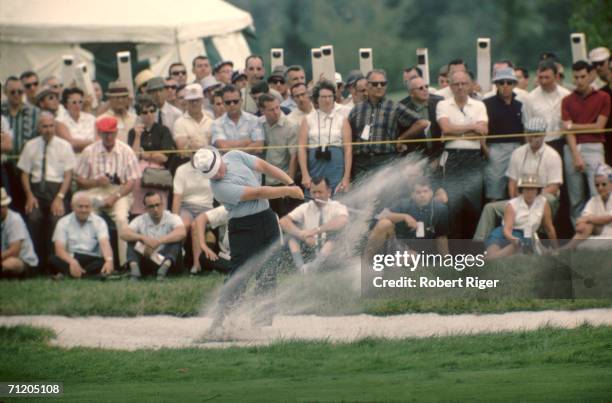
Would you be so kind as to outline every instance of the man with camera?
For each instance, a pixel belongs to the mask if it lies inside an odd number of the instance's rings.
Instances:
[[[85,189],[101,212],[106,213],[116,223],[118,233],[128,224],[128,214],[132,201],[131,193],[135,182],[141,178],[138,160],[132,149],[122,141],[117,141],[117,119],[113,117],[98,118],[96,125],[97,133],[101,139],[86,147],[80,157],[75,170],[75,176],[77,184],[81,189]],[[118,240],[119,259],[120,266],[125,263],[127,250],[125,242]]]

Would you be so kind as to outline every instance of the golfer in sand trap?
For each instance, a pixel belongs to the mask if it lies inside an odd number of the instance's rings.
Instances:
[[[223,204],[229,213],[229,240],[232,253],[230,276],[220,296],[218,310],[208,333],[213,333],[220,330],[224,320],[225,312],[240,296],[245,290],[251,275],[247,274],[250,268],[244,265],[250,258],[263,251],[280,236],[277,217],[269,207],[268,199],[287,197],[303,200],[304,196],[302,189],[295,185],[290,177],[280,169],[259,158],[241,151],[233,150],[222,156],[216,148],[206,147],[197,151],[192,160],[193,166],[211,180],[211,188],[216,200]],[[250,272],[255,272],[257,281],[256,293],[262,294],[274,288],[276,280],[274,272],[263,264]],[[260,186],[260,173],[276,179],[288,186]],[[272,315],[262,320],[261,325],[271,324]],[[247,272],[240,276],[235,276],[239,272]]]

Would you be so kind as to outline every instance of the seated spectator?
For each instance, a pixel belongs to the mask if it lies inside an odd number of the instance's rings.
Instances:
[[[66,139],[72,146],[75,152],[80,152],[87,146],[96,140],[95,133],[95,118],[92,114],[82,111],[84,94],[82,90],[78,88],[68,88],[63,92],[61,101],[67,112],[63,117],[57,120],[67,125],[69,134]]]
[[[379,251],[387,241],[395,239],[402,239],[406,240],[423,239],[435,240],[438,253],[447,255],[448,251],[449,216],[447,206],[441,203],[434,198],[432,187],[427,178],[421,178],[415,183],[410,199],[401,199],[393,206],[384,210],[379,216],[377,222],[369,236],[366,248],[366,254],[373,255]]]
[[[228,273],[232,270],[229,236],[228,232],[229,224],[229,214],[223,205],[203,213],[198,216],[195,222],[196,231],[199,249],[200,251],[198,269],[192,268],[191,273],[195,274],[199,272],[203,269],[203,274],[208,274],[215,270],[224,273]],[[216,236],[207,230],[207,228],[217,231]],[[211,233],[213,239],[208,240]],[[213,244],[213,246],[208,245]]]
[[[314,177],[312,181],[310,190],[313,200],[300,205],[281,219],[280,224],[282,229],[291,236],[288,242],[288,246],[297,269],[304,273],[308,271],[305,266],[300,244],[305,244],[307,255],[319,255],[324,258],[332,254],[335,244],[335,235],[347,225],[349,216],[347,208],[339,202],[330,200],[332,192],[329,182],[325,177]]]
[[[559,206],[560,188],[563,182],[562,167],[562,162],[561,158],[554,148],[545,143],[546,120],[540,118],[531,118],[525,125],[526,132],[530,135],[525,137],[526,143],[515,150],[512,154],[506,175],[508,179],[508,193],[512,199],[519,196],[517,184],[520,177],[526,174],[536,174],[540,183],[544,185],[541,195],[545,197],[550,207],[554,219]],[[473,240],[484,241],[489,234],[496,226],[496,222],[503,217],[507,200],[488,203],[484,206]],[[541,135],[533,135],[538,132]]]
[[[137,217],[126,227],[121,232],[121,238],[128,243],[127,257],[131,280],[139,280],[142,276],[142,272],[156,272],[158,280],[164,280],[171,269],[178,271],[177,262],[181,253],[182,242],[186,235],[185,228],[179,216],[173,214],[165,209],[160,195],[154,192],[150,192],[144,195],[144,203],[148,212]]]
[[[214,121],[208,115],[203,112],[203,94],[201,84],[194,83],[188,85],[185,90],[185,100],[187,104],[187,110],[176,122],[174,128],[174,139],[178,150],[184,150],[178,155],[183,163],[188,161],[192,152],[200,148],[210,144],[212,134],[210,129]]]
[[[129,91],[127,85],[121,82],[117,81],[109,84],[106,94],[109,103],[110,109],[98,117],[100,118],[107,117],[114,117],[117,121],[117,127],[118,131],[117,135],[117,139],[123,142],[127,142],[128,137],[128,133],[134,126],[136,124],[137,116],[129,110],[130,108]]]
[[[223,96],[221,91],[215,91],[213,95],[212,104],[211,106],[213,111],[214,119],[220,118],[225,112],[226,112],[225,107],[223,100]]]
[[[241,93],[234,85],[227,85],[222,90],[225,107],[227,112],[221,117],[215,120],[212,126],[212,144],[216,147],[227,151],[234,148],[244,148],[249,147],[249,152],[255,154],[260,154],[262,151],[253,147],[262,147],[264,143],[264,138],[258,118],[252,114],[241,110]]]
[[[78,161],[75,171],[75,177],[77,184],[81,189],[85,189],[95,202],[96,208],[108,215],[116,223],[118,233],[128,224],[128,215],[132,200],[132,190],[136,181],[141,177],[138,160],[132,149],[126,144],[121,141],[117,141],[117,119],[112,116],[98,118],[96,123],[97,133],[101,139],[85,148]],[[126,262],[126,243],[119,240],[118,245],[119,262],[121,266]]]
[[[173,188],[172,213],[180,216],[187,231],[191,233],[193,264],[191,272],[200,272],[200,249],[194,221],[199,215],[213,208],[214,197],[210,185],[210,180],[202,174],[200,170],[195,169],[190,161],[179,166],[175,173]]]
[[[161,151],[176,149],[175,144],[170,131],[166,126],[157,123],[155,119],[157,108],[149,96],[144,95],[139,97],[137,107],[137,111],[140,117],[140,123],[135,125],[130,131],[128,135],[128,143],[139,160],[139,170],[141,177],[147,168],[158,169],[169,169],[170,165],[169,158],[172,155]],[[129,212],[132,214],[143,214],[146,210],[142,202],[145,193],[156,190],[150,187],[143,186],[141,181],[135,181],[132,191],[133,197],[133,202]],[[168,190],[157,190],[162,199],[162,203],[166,208],[168,197]]]
[[[25,224],[23,220],[19,214],[9,209],[11,199],[7,194],[4,188],[1,188],[0,193],[1,234],[1,278],[27,275],[31,272],[31,268],[38,266],[38,258],[35,253],[31,239]]]
[[[104,276],[113,273],[113,252],[110,244],[108,228],[104,220],[92,212],[92,199],[84,192],[76,192],[72,198],[72,206],[73,212],[61,218],[58,222],[53,235],[53,240],[55,248],[55,254],[49,260],[51,267],[59,276],[70,276],[74,278],[91,277],[100,275]]]
[[[587,203],[576,223],[576,234],[565,248],[573,248],[577,246],[586,239],[596,239],[600,240],[605,239],[609,240],[612,239],[612,197],[610,197],[612,190],[612,171],[609,166],[602,164],[596,170],[594,178],[598,195],[591,198]],[[607,242],[606,245],[611,245]]]
[[[518,183],[518,187],[520,195],[510,200],[505,207],[504,218],[501,226],[496,228],[489,236],[485,242],[487,255],[487,259],[492,259],[509,256],[520,251],[523,246],[532,247],[534,237],[537,241],[537,232],[542,223],[549,239],[553,241],[556,248],[557,236],[552,220],[552,215],[550,207],[543,196],[539,195],[542,186],[539,182],[537,176],[533,174],[527,174],[522,176]]]
[[[41,258],[42,268],[46,270],[47,257],[51,254],[51,239],[56,222],[65,214],[65,197],[71,186],[73,170],[76,164],[76,158],[71,146],[67,141],[55,135],[54,117],[48,112],[42,112],[38,123],[40,136],[28,141],[21,154],[17,165],[21,172],[21,181],[26,197],[25,211],[29,228],[32,236],[37,254]]]
[[[302,185],[307,189],[311,188],[311,177],[323,177],[327,178],[332,189],[333,193],[348,191],[351,175],[351,170],[353,159],[353,151],[351,143],[351,129],[347,120],[343,114],[339,112],[340,107],[334,102],[336,89],[333,83],[323,80],[313,89],[313,101],[318,104],[318,109],[314,110],[303,120],[299,130],[298,139],[298,157],[302,178]]]
[[[170,77],[166,77],[165,80],[165,88],[167,92],[167,102],[180,110],[179,104],[177,100],[177,92],[178,86],[177,82],[174,78]]]

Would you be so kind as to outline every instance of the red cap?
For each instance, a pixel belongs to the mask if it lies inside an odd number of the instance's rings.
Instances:
[[[96,128],[98,132],[103,133],[116,133],[117,131],[117,123],[118,123],[116,118],[111,116],[106,116],[108,117],[103,117],[96,120]]]

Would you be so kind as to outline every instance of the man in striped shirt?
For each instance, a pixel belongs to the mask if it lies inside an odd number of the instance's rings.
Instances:
[[[124,142],[116,140],[117,132],[117,118],[109,116],[97,119],[96,126],[98,134],[101,139],[86,147],[80,157],[75,170],[76,182],[81,189],[85,189],[98,209],[112,218],[116,225],[119,233],[128,223],[128,215],[132,200],[131,194],[135,181],[140,179],[140,175],[138,160],[132,149]],[[127,248],[125,241],[119,240],[118,244],[120,265],[125,264]]]

